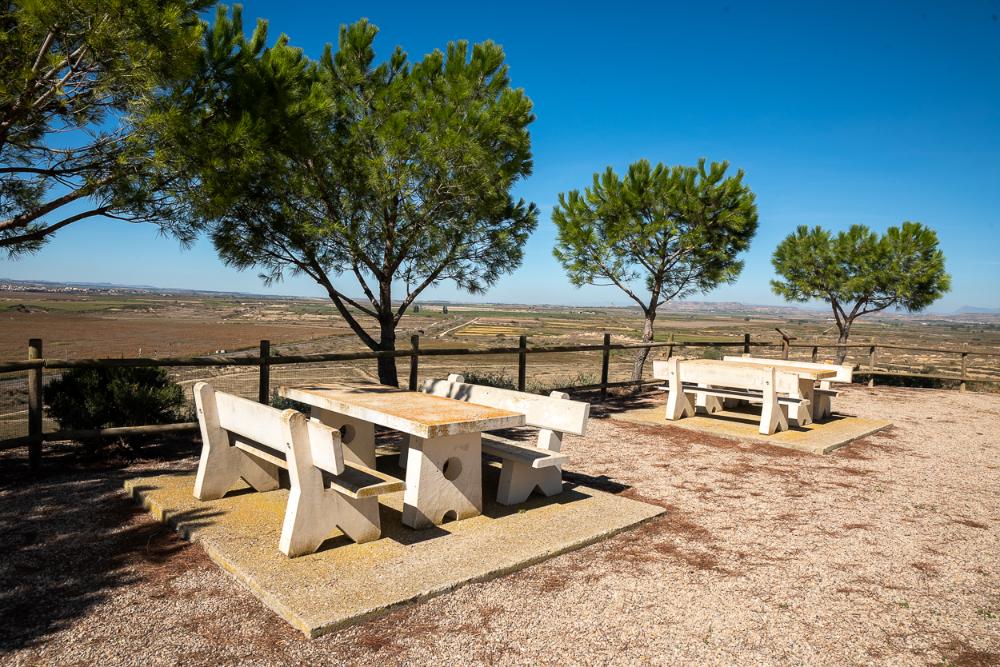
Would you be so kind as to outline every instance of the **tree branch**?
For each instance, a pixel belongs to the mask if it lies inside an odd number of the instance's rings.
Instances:
[[[0,247],[8,247],[41,240],[60,229],[80,220],[87,218],[105,215],[112,207],[102,207],[73,215],[51,225],[29,232],[15,236],[0,237]]]

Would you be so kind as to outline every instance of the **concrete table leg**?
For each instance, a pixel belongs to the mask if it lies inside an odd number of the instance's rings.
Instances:
[[[340,431],[345,463],[346,462],[375,469],[376,465],[374,424],[314,406],[311,411],[312,417],[317,419],[322,423]]]
[[[809,401],[808,406],[799,405],[795,415],[789,415],[795,419],[797,426],[802,427],[811,424],[813,419],[814,382],[809,379],[799,378],[798,385],[798,391],[795,397],[804,399]]]
[[[413,528],[423,528],[441,524],[448,520],[459,520],[479,515],[482,511],[482,488],[481,437],[479,433],[470,433],[427,439],[411,437],[406,470],[406,488],[404,495],[403,524]]]
[[[697,392],[696,397],[695,408],[697,413],[699,408],[707,414],[713,414],[723,409],[723,401],[718,397],[709,395],[703,392]],[[711,388],[711,386],[701,383],[697,386],[704,388]]]

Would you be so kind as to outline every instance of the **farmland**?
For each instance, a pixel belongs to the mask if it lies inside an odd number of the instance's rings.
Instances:
[[[54,292],[0,292],[0,361],[24,359],[27,338],[42,338],[46,357],[69,358],[198,355],[256,349],[259,339],[270,339],[276,355],[365,350],[328,301],[316,299],[277,299],[238,295],[162,294],[132,293],[103,294],[97,291],[69,294]],[[528,336],[530,345],[598,344],[606,332],[617,342],[639,342],[643,323],[636,309],[530,306],[449,305],[445,313],[440,305],[428,304],[404,317],[397,332],[398,347],[407,347],[412,334],[421,335],[421,347],[516,347],[518,335]],[[835,341],[835,329],[826,311],[785,308],[748,307],[737,304],[680,304],[663,309],[657,320],[655,340],[680,344],[694,340],[737,343],[748,332],[754,341],[779,342],[777,327],[801,341]],[[1000,350],[1000,317],[992,315],[921,318],[889,314],[861,320],[852,333],[852,342],[863,343],[877,339],[882,344]],[[894,361],[911,369],[949,368],[958,363],[939,354],[897,352]],[[535,365],[535,372],[546,373],[564,360],[547,358],[544,366]],[[986,372],[995,366],[983,357],[969,363]],[[853,361],[867,362],[867,350],[852,350]],[[834,351],[826,347],[819,354],[828,358]]]

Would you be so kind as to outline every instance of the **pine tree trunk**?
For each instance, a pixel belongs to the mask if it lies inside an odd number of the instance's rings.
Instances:
[[[649,353],[649,348],[641,348],[637,350],[632,377],[632,381],[639,382],[642,378],[643,368]],[[653,341],[653,321],[656,315],[647,315],[644,323],[642,339],[642,343],[648,343]],[[638,390],[638,384],[635,389]]]
[[[845,345],[848,341],[850,330],[850,324],[840,327],[840,331],[838,339],[837,360],[837,364],[843,364],[846,358],[848,349]]]
[[[393,357],[378,357],[377,363],[379,382],[384,385],[398,387],[398,378],[396,364],[396,359]],[[380,322],[380,332],[379,351],[394,351],[396,338],[394,323],[390,314],[387,320]]]

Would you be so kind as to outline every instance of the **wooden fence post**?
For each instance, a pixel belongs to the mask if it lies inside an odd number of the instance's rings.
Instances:
[[[790,348],[789,344],[789,340],[786,338],[782,338],[782,359],[788,361]]]
[[[601,370],[601,397],[602,403],[607,397],[607,385],[609,377],[610,346],[611,342],[611,333],[605,333],[603,337],[602,363]]]
[[[417,391],[419,356],[419,335],[414,333],[411,337],[411,346],[412,350],[410,358],[409,389],[411,391]]]
[[[524,335],[520,335],[518,343],[518,372],[517,387],[518,391],[525,391],[526,383],[526,355],[527,337]]]
[[[870,372],[874,373],[877,355],[877,346],[873,344],[870,346],[869,357],[869,368]],[[874,376],[873,374],[869,376],[869,380],[868,387],[874,387]]]
[[[743,354],[746,355],[750,353],[750,340],[751,336],[750,333],[744,333]]]
[[[811,361],[816,364],[818,357],[818,346],[813,346],[811,356]]]
[[[29,447],[29,464],[32,472],[38,472],[41,465],[43,421],[43,369],[40,367],[28,369],[27,385],[28,391],[28,425]],[[43,359],[43,347],[41,339],[30,339],[28,346],[28,360]]]
[[[961,380],[959,389],[961,393],[966,391],[967,365],[967,358],[968,352],[964,350],[961,354]]]
[[[270,342],[266,339],[261,339],[259,346],[259,381],[258,402],[265,405],[270,405],[270,379],[269,372]]]

